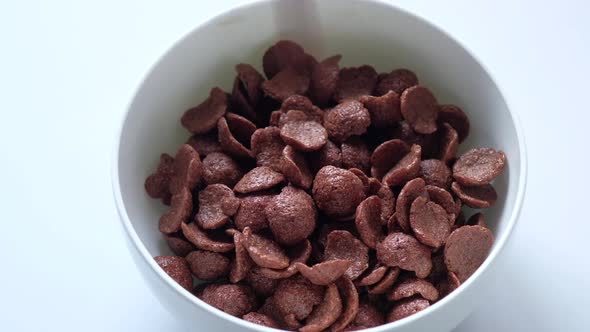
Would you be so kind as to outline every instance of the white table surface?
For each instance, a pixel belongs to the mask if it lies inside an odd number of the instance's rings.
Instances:
[[[111,146],[115,129],[135,86],[146,70],[177,38],[208,17],[242,1],[114,1],[3,1],[0,5],[0,141],[1,201],[0,230],[0,331],[206,331],[206,326],[187,326],[167,312],[147,289],[129,256],[112,199],[110,179]],[[534,1],[423,1],[403,0],[397,4],[437,24],[468,46],[495,75],[524,124],[529,154],[529,183],[524,210],[502,263],[506,268],[494,297],[488,298],[454,332],[539,331],[590,331],[590,303],[588,238],[590,234],[589,197],[590,66],[589,5],[583,1],[554,1],[544,6]]]

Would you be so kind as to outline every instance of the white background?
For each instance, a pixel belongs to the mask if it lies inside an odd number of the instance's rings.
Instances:
[[[173,42],[203,20],[243,1],[38,1],[0,1],[0,235],[0,331],[206,331],[206,327],[187,326],[167,312],[150,293],[129,256],[112,198],[110,179],[111,151],[115,129],[135,88],[145,71]],[[462,42],[491,70],[523,122],[529,152],[529,183],[523,213],[502,262],[505,272],[493,297],[484,300],[475,312],[455,332],[538,331],[590,331],[590,286],[590,255],[588,251],[590,191],[589,169],[590,95],[590,6],[582,1],[554,1],[542,4],[537,1],[428,1],[403,0],[396,4],[438,25]]]

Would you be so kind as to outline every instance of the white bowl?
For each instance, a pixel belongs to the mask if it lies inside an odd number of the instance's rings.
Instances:
[[[253,64],[260,69],[263,51],[279,39],[294,39],[319,59],[335,54],[343,54],[342,66],[371,64],[381,73],[401,66],[414,70],[423,84],[431,88],[440,102],[458,104],[469,114],[472,127],[471,136],[461,147],[488,146],[505,151],[509,162],[504,174],[494,182],[499,195],[498,204],[484,212],[496,238],[491,254],[474,275],[457,290],[427,309],[400,321],[374,328],[369,331],[449,331],[468,315],[477,303],[495,290],[488,286],[496,272],[495,263],[517,220],[525,191],[526,159],[523,135],[515,115],[509,108],[505,98],[489,73],[466,49],[441,30],[426,22],[391,5],[375,1],[329,0],[261,1],[227,11],[203,24],[178,41],[150,70],[136,92],[127,111],[116,143],[112,170],[114,193],[122,224],[127,235],[130,251],[141,273],[163,305],[175,316],[197,330],[222,331],[241,329],[253,331],[269,331],[273,330],[228,315],[206,304],[178,285],[158,267],[151,257],[170,253],[158,229],[158,218],[166,210],[158,201],[149,199],[144,191],[144,179],[154,170],[161,152],[173,154],[189,135],[180,125],[179,119],[184,110],[201,102],[214,85],[231,90],[235,64],[242,62]],[[502,271],[507,274],[519,271]]]

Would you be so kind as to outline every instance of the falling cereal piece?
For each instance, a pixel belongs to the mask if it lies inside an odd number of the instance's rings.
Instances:
[[[368,65],[357,67],[341,68],[335,90],[333,95],[333,99],[338,102],[350,99],[355,99],[364,95],[371,95],[377,83],[377,73],[374,68]]]
[[[490,148],[476,148],[470,150],[459,157],[459,159],[453,164],[453,177],[461,184],[467,186],[476,186],[488,184],[502,172],[506,164],[506,156],[502,151],[498,151]]]
[[[444,251],[445,263],[449,272],[455,273],[458,279],[463,282],[469,278],[485,260],[493,244],[493,235],[490,230],[484,227],[475,225],[477,226],[463,226],[452,232],[448,238]]]
[[[382,240],[384,236],[382,228],[381,218],[382,200],[377,196],[374,195],[367,198],[359,204],[356,210],[355,224],[361,239],[369,248],[375,249],[378,242]]]
[[[420,145],[415,144],[410,148],[410,152],[405,156],[391,169],[383,176],[383,183],[387,184],[390,187],[392,187],[400,185],[407,181],[412,179],[418,176],[420,169],[421,156],[422,150]]]
[[[457,182],[453,182],[451,186],[452,191],[457,195],[464,204],[472,208],[487,208],[495,204],[497,198],[497,194],[495,190],[492,186],[488,184],[479,186],[470,187],[461,185]]]
[[[400,274],[400,269],[396,267],[390,269],[385,275],[379,282],[372,286],[368,289],[369,294],[383,294],[387,292],[393,285],[397,280]]]
[[[402,299],[411,297],[415,295],[419,295],[424,298],[432,302],[436,301],[439,297],[439,294],[436,288],[429,282],[425,280],[416,278],[410,278],[398,284],[389,292],[387,296],[388,300],[393,301],[398,301]]]
[[[173,175],[170,179],[169,186],[169,190],[172,195],[179,193],[184,188],[191,190],[195,188],[200,183],[202,172],[202,164],[198,153],[188,144],[183,144],[175,155],[173,169]]]
[[[415,132],[422,134],[429,134],[433,133],[437,130],[438,106],[438,102],[430,90],[423,86],[417,85],[405,90],[401,96],[401,112],[404,118]]]
[[[187,224],[183,223],[181,226],[182,231],[187,240],[194,244],[197,248],[214,252],[228,252],[234,249],[234,244],[227,241],[227,239],[222,237],[217,238],[206,233],[200,229],[195,223]]]
[[[249,254],[252,259],[258,266],[275,269],[281,269],[289,267],[289,258],[277,243],[271,240],[256,234],[253,234],[247,226],[243,231],[244,239],[244,245]]]
[[[214,184],[208,186],[199,192],[199,209],[195,217],[195,220],[202,229],[216,229],[225,225],[231,216],[235,215],[240,205],[240,200],[236,198],[233,191],[225,185],[219,184]]]
[[[180,192],[172,196],[170,209],[159,218],[159,230],[164,234],[171,234],[180,230],[181,224],[187,221],[192,210],[193,205],[191,192],[186,188],[182,188]]]
[[[230,260],[226,257],[219,253],[201,250],[197,250],[190,253],[186,256],[186,260],[188,263],[191,271],[193,275],[202,280],[215,280],[228,275],[230,271]]]
[[[318,105],[322,106],[328,104],[336,88],[339,75],[339,62],[341,59],[341,55],[334,55],[313,66],[311,73],[310,91],[309,92],[312,100]]]
[[[338,319],[334,322],[330,328],[330,331],[336,332],[344,330],[355,318],[359,310],[359,295],[357,290],[351,280],[346,277],[341,277],[336,283],[341,297],[343,301],[343,309],[342,313]]]
[[[215,88],[211,89],[209,97],[199,105],[186,111],[181,118],[182,125],[189,131],[194,134],[205,134],[215,127],[219,119],[223,117],[227,110],[229,101],[228,94],[216,86]]]
[[[414,86],[418,84],[418,79],[415,73],[407,69],[397,69],[388,74],[381,75],[375,90],[375,94],[378,96],[384,95],[390,91],[393,91],[400,95],[408,88]]]
[[[262,82],[262,89],[266,95],[281,102],[293,94],[302,95],[306,94],[309,88],[310,81],[308,76],[304,75],[289,67],[278,73],[269,80]]]
[[[383,264],[392,267],[397,267],[409,271],[414,271],[419,278],[425,278],[430,274],[432,267],[431,252],[428,247],[423,245],[410,235],[402,233],[391,233],[381,242],[377,246],[377,259]]]
[[[263,56],[263,69],[266,76],[270,79],[283,70],[289,67],[295,68],[300,72],[310,71],[312,67],[315,63],[315,59],[306,54],[303,48],[295,42],[288,40],[280,40],[266,51]]]
[[[305,191],[291,186],[284,187],[280,194],[273,197],[266,207],[265,212],[270,228],[277,242],[284,245],[293,245],[298,243],[310,236],[316,226],[317,214],[313,200]]]
[[[368,255],[369,249],[365,244],[356,238],[348,231],[336,230],[328,233],[324,255],[324,261],[335,260],[348,260],[352,262],[350,266],[346,271],[344,275],[351,280],[354,280],[360,276],[368,267],[369,263],[369,259]]]
[[[365,133],[370,124],[370,115],[367,109],[360,102],[353,100],[349,100],[342,102],[326,112],[324,119],[324,125],[330,139],[336,142],[342,142],[354,135],[361,135]]]
[[[213,283],[215,284],[210,284],[204,288],[200,297],[203,301],[216,308],[234,316],[240,317],[250,312],[255,308],[256,302],[255,294],[250,287],[245,285],[223,284]]]
[[[329,284],[326,290],[323,301],[318,305],[306,319],[306,325],[302,327],[299,331],[304,332],[320,332],[324,330],[334,323],[342,313],[342,301],[338,289],[335,284]]]
[[[401,120],[400,99],[398,94],[394,91],[390,91],[381,96],[373,96],[367,95],[359,97],[359,100],[370,113],[371,121],[371,126],[378,128],[388,128],[393,126]]]
[[[403,300],[396,303],[387,315],[386,319],[388,323],[396,321],[407,317],[427,308],[430,305],[428,301],[419,297],[415,297],[417,298],[412,298]]]
[[[253,192],[260,191],[272,188],[280,184],[285,181],[285,177],[282,174],[275,171],[268,167],[264,166],[260,166],[253,169],[244,175],[237,183],[234,188],[234,191],[244,194]]]
[[[351,264],[351,261],[337,259],[315,264],[314,266],[310,267],[302,263],[296,263],[295,265],[298,271],[313,284],[324,286],[331,284],[342,276]]]
[[[184,258],[175,256],[157,256],[153,258],[159,266],[175,281],[181,286],[186,289],[190,291],[192,290],[192,278],[188,263]]]
[[[443,245],[450,232],[450,225],[447,213],[441,206],[424,197],[417,197],[411,205],[410,216],[410,224],[415,236],[420,242],[433,248],[437,248]]]

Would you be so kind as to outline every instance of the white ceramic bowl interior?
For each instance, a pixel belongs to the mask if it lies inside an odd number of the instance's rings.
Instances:
[[[143,184],[146,177],[155,169],[161,152],[173,154],[190,134],[180,126],[179,118],[186,109],[201,102],[213,86],[219,86],[230,92],[234,73],[234,65],[241,62],[250,63],[261,69],[262,53],[277,40],[287,38],[298,42],[319,59],[335,54],[343,54],[342,66],[373,65],[380,73],[404,66],[416,72],[421,83],[431,88],[440,102],[460,105],[470,117],[472,128],[470,138],[461,146],[462,150],[478,146],[487,146],[504,150],[508,157],[508,168],[494,183],[499,195],[498,204],[484,212],[496,237],[492,252],[479,270],[456,291],[424,311],[400,321],[375,328],[370,331],[449,331],[468,315],[476,303],[486,296],[487,284],[494,274],[494,260],[504,245],[518,217],[524,193],[526,163],[523,137],[515,115],[511,112],[503,95],[489,74],[467,50],[443,32],[430,24],[389,4],[373,1],[331,0],[278,1],[261,1],[231,10],[199,26],[174,45],[150,70],[134,96],[126,115],[117,141],[113,163],[113,183],[116,200],[131,252],[140,270],[156,295],[173,314],[197,330],[222,331],[241,329],[256,331],[273,330],[237,319],[207,305],[179,286],[156,265],[152,256],[171,254],[158,230],[158,219],[166,208],[145,194]]]

